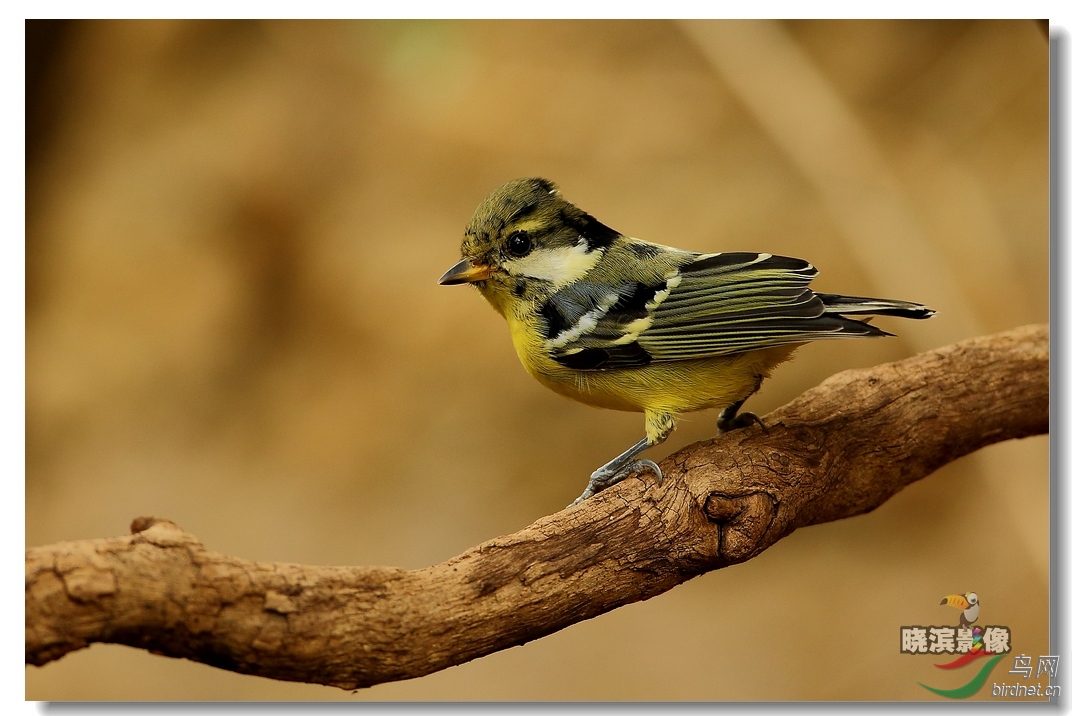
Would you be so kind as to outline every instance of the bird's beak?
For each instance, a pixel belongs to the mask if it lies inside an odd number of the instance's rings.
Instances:
[[[439,280],[439,285],[453,285],[486,280],[490,275],[492,270],[490,266],[475,262],[467,258],[460,261],[449,269]]]
[[[959,609],[967,609],[969,605],[968,601],[963,595],[956,594],[944,597],[940,605],[944,605],[947,604]]]

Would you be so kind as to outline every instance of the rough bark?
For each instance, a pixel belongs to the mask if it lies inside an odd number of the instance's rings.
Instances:
[[[968,340],[888,365],[837,374],[765,418],[769,433],[756,426],[687,447],[663,461],[664,482],[658,486],[649,478],[627,480],[579,505],[553,514],[514,534],[491,540],[439,565],[413,571],[387,567],[323,567],[249,561],[208,551],[197,539],[165,519],[137,518],[130,536],[62,543],[26,551],[26,663],[41,665],[95,642],[121,643],[249,674],[352,689],[429,673],[543,636],[628,603],[651,598],[696,575],[752,558],[797,528],[871,511],[907,485],[951,461],[991,443],[1048,432],[1048,327],[1028,326],[999,334]]]

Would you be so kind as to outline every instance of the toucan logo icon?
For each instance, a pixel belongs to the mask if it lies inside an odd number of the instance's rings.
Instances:
[[[949,605],[963,611],[960,617],[960,626],[970,628],[978,618],[979,614],[979,600],[978,595],[974,592],[969,592],[965,594],[961,594],[949,595],[941,600],[940,605]]]
[[[958,699],[968,698],[979,691],[995,666],[1011,649],[1011,631],[1005,626],[976,626],[980,612],[980,598],[974,591],[946,596],[939,603],[960,610],[959,626],[910,626],[901,628],[901,653],[918,654],[937,654],[959,655],[951,660],[933,664],[938,668],[945,670],[961,669],[984,657],[989,657],[966,683],[956,688],[942,689],[918,682],[920,686],[942,697]]]

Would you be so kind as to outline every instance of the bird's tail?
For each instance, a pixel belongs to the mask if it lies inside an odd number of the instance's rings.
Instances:
[[[824,303],[826,313],[849,316],[857,320],[863,320],[856,316],[879,315],[887,315],[913,319],[926,319],[935,314],[934,310],[920,304],[904,301],[848,296],[833,294],[817,293],[818,298]]]

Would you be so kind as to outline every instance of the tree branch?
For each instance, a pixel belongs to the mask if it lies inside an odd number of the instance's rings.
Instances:
[[[951,461],[988,444],[1048,432],[1048,327],[1028,326],[999,334],[968,340],[901,361],[837,374],[766,417],[769,434],[756,427],[692,445],[664,460],[662,486],[646,478],[628,480],[578,505],[541,519],[517,533],[488,541],[442,564],[414,571],[385,567],[322,567],[248,561],[208,551],[197,539],[166,520],[136,518],[131,536],[62,543],[26,551],[26,662],[40,666],[94,642],[122,643],[247,674],[351,688],[416,677],[535,639],[623,605],[653,597],[697,575],[752,558],[798,528],[871,511],[907,485]]]

